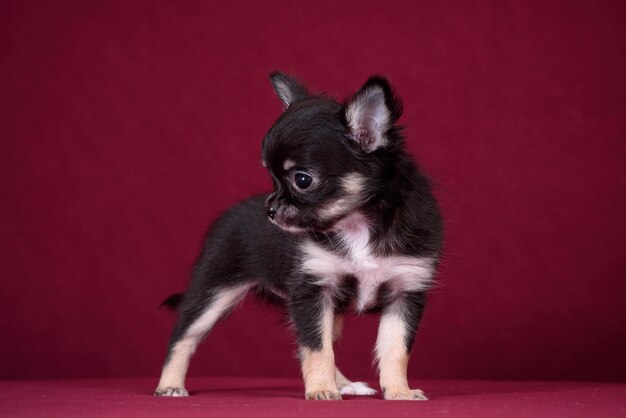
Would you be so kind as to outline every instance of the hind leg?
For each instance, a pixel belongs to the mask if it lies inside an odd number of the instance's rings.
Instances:
[[[354,382],[350,380],[336,367],[336,380],[339,390],[342,395],[372,395],[376,394],[376,390],[372,388],[365,382]],[[333,342],[336,342],[341,336],[343,328],[343,322],[344,316],[341,314],[336,314],[334,319],[333,334]]]
[[[199,343],[215,324],[223,316],[242,300],[250,288],[252,284],[243,284],[241,285],[215,290],[211,296],[202,302],[204,306],[198,304],[182,310],[170,342],[166,359],[158,386],[154,394],[156,396],[189,396],[184,384],[190,359]]]

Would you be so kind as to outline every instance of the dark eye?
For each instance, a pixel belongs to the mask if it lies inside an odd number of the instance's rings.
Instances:
[[[313,180],[311,176],[305,173],[303,173],[299,172],[295,174],[295,183],[298,188],[303,189],[307,189],[311,184]]]

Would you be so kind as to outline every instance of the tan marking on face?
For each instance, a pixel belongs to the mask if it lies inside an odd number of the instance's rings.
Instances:
[[[357,173],[350,173],[343,177],[341,181],[342,186],[346,193],[356,197],[362,193],[366,180],[361,174]]]
[[[283,168],[285,171],[288,171],[296,166],[296,162],[292,160],[288,159],[287,159],[284,161]]]
[[[321,208],[318,212],[318,214],[321,218],[326,220],[333,219],[346,214],[356,209],[361,202],[366,179],[361,175],[357,173],[350,173],[341,178],[341,186],[347,196],[345,196],[334,201]]]

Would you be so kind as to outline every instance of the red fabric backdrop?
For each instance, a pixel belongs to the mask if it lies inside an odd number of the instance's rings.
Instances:
[[[404,100],[409,148],[435,178],[447,225],[446,258],[415,348],[410,373],[412,377],[490,378],[626,379],[625,291],[626,186],[626,10],[624,1],[486,1],[360,2],[208,2],[112,1],[4,2],[0,10],[0,215],[0,319],[0,378],[158,375],[173,317],[156,307],[166,295],[182,290],[206,226],[223,210],[240,199],[270,188],[270,180],[260,165],[260,140],[282,109],[267,80],[268,71],[278,69],[298,75],[316,89],[343,96],[375,72],[388,76]],[[248,299],[201,347],[191,366],[192,375],[298,375],[292,339],[277,310]],[[344,339],[338,350],[338,362],[349,375],[370,376],[376,324],[374,316],[348,319]]]

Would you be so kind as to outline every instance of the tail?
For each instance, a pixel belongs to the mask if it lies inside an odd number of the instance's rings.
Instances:
[[[164,300],[163,300],[159,306],[159,308],[163,308],[164,307],[168,309],[169,310],[176,310],[181,305],[183,298],[184,295],[181,293],[177,293],[169,296]]]

